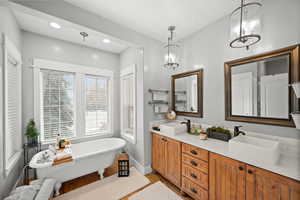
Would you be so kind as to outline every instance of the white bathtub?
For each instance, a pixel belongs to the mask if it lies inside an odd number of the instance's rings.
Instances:
[[[118,154],[125,145],[126,143],[123,139],[117,138],[106,138],[92,141],[84,142],[76,144],[72,144],[72,148],[73,156],[74,161],[56,166],[52,166],[52,162],[40,164],[36,162],[43,155],[44,151],[40,152],[33,157],[29,166],[36,169],[38,178],[46,178],[44,177],[54,178],[60,183],[97,171],[103,179],[103,170],[113,164],[116,154]],[[56,186],[60,188],[60,185]]]

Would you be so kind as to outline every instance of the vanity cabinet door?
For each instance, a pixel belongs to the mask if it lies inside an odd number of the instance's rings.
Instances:
[[[218,154],[210,153],[209,158],[209,200],[246,200],[246,164],[229,158],[224,157]]]
[[[166,166],[165,175],[168,180],[174,184],[179,187],[181,186],[181,143],[178,141],[168,138],[166,140]]]
[[[165,174],[166,165],[165,158],[166,155],[165,150],[165,145],[166,141],[165,137],[161,136],[157,134],[152,134],[152,168],[158,172],[163,175]]]
[[[274,173],[261,169],[248,165],[247,164],[246,187],[246,200],[300,200],[300,183],[290,179]]]

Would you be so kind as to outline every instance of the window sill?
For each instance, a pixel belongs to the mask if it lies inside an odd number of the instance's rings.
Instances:
[[[100,134],[88,135],[80,137],[64,138],[71,141],[71,143],[77,143],[84,142],[92,140],[105,138],[110,137],[111,137],[115,134],[111,133],[102,133]],[[41,142],[43,146],[49,145],[51,144],[55,144],[56,142],[55,138],[54,140],[43,141]]]
[[[15,154],[10,160],[8,163],[5,163],[6,167],[5,165],[5,176],[7,177],[11,172],[14,168],[20,159],[23,152],[23,150],[21,150],[16,153]]]
[[[121,133],[121,137],[129,142],[133,144],[136,144],[136,138],[132,135],[124,133]]]

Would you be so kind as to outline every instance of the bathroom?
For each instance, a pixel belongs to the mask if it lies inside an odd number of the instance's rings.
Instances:
[[[59,139],[69,140],[74,156],[71,162],[59,165],[63,170],[45,175],[62,184],[59,195],[55,197],[55,185],[52,189],[52,198],[71,199],[71,195],[78,194],[94,184],[106,195],[102,199],[168,199],[149,195],[152,184],[158,192],[169,194],[175,199],[275,199],[275,197],[252,197],[245,186],[240,197],[234,196],[234,189],[227,197],[219,196],[218,191],[223,185],[213,184],[212,173],[213,159],[231,163],[238,160],[237,169],[242,166],[242,172],[255,171],[280,177],[276,183],[284,179],[286,185],[292,184],[290,191],[288,199],[298,199],[300,195],[299,183],[300,179],[300,133],[291,114],[298,111],[298,101],[292,86],[282,92],[277,87],[272,97],[273,106],[282,108],[285,117],[258,117],[257,109],[262,116],[264,106],[261,102],[253,103],[250,114],[239,114],[240,109],[233,109],[241,95],[254,95],[253,99],[261,99],[253,93],[246,94],[239,83],[234,87],[232,67],[245,69],[245,63],[268,59],[270,64],[273,58],[284,51],[291,56],[285,57],[290,74],[286,79],[289,85],[298,81],[299,61],[300,25],[300,0],[257,0],[260,4],[260,26],[257,32],[260,38],[258,42],[243,48],[230,48],[231,36],[231,13],[240,6],[241,1],[236,0],[216,1],[203,0],[186,3],[174,1],[156,1],[152,3],[145,1],[83,1],[73,0],[57,1],[34,1],[2,0],[0,4],[0,31],[1,35],[0,128],[0,199],[4,199],[14,192],[16,184],[26,175],[29,182],[39,178],[39,169],[23,170],[37,152],[45,150]],[[231,143],[210,138],[200,141],[199,136],[187,134],[186,123],[188,118],[191,122],[191,132],[216,126],[234,133],[234,127],[243,126],[238,129],[259,143],[279,146],[276,152],[278,162],[286,162],[286,166],[245,158],[251,155],[251,150],[247,151],[246,146],[234,156],[223,151]],[[46,78],[49,71],[54,75],[61,74],[71,87],[67,93],[70,111],[66,110],[73,121],[64,129],[55,121],[61,117],[46,116],[41,95],[46,93],[40,80]],[[188,77],[193,71],[197,81],[190,89],[195,91],[187,111],[181,106],[174,105],[177,79],[181,77]],[[193,150],[206,154],[201,160],[194,155],[187,155],[204,162],[208,170],[200,171],[192,167],[193,173],[210,182],[193,184],[193,177],[183,176],[186,164],[181,161],[186,155],[183,150]],[[96,160],[85,161],[82,165],[78,164],[75,153],[106,151],[114,146],[107,165],[93,164]],[[176,26],[173,36],[174,42],[179,44],[179,65],[165,66],[166,45],[172,33],[167,27]],[[124,151],[129,158],[130,170],[134,168],[129,177],[117,177],[115,168],[108,165],[116,165],[115,156]],[[165,115],[166,110],[175,110],[177,120],[172,120],[182,131],[178,135],[151,129],[164,124],[168,124]],[[24,148],[24,144],[28,144],[27,130],[30,119],[34,119],[38,133],[37,150]],[[106,93],[100,91],[100,98],[90,96],[90,108],[87,104],[86,88],[89,82],[98,82],[105,89]],[[20,67],[14,77],[6,76],[7,59]],[[166,148],[152,141],[155,136],[175,143],[167,148],[175,150],[154,151]],[[155,155],[165,156],[170,153],[179,167],[157,159]],[[9,116],[9,97],[13,98],[12,103],[17,105],[16,112]],[[255,90],[262,84],[262,77],[252,77]],[[53,120],[57,126],[47,129],[44,124]],[[278,183],[272,193],[271,188],[267,193],[278,196]],[[58,181],[66,172],[73,174],[69,178]],[[266,153],[256,153],[257,157],[272,158]],[[108,189],[114,186],[120,188],[119,193]],[[247,173],[241,184],[245,184],[250,177]],[[121,139],[110,145],[111,138]],[[273,99],[282,99],[279,104],[274,103]],[[245,135],[240,134],[231,140],[241,138]],[[93,128],[92,121],[101,125]],[[103,177],[110,184],[106,185],[102,182]],[[221,180],[232,184],[226,177]],[[94,105],[100,114],[92,110]],[[89,107],[93,112],[89,113],[85,110]],[[52,112],[59,115],[62,110]],[[130,185],[130,189],[125,189],[124,185]],[[82,199],[89,197],[82,193]],[[158,101],[153,96],[163,98]],[[158,18],[152,14],[157,12]],[[124,109],[129,104],[130,109]]]

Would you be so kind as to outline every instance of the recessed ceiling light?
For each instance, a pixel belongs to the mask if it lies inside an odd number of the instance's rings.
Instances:
[[[60,29],[61,27],[62,26],[55,22],[51,22],[48,24],[52,27],[56,29]]]
[[[112,42],[108,39],[106,38],[101,41],[104,43],[108,43]]]

